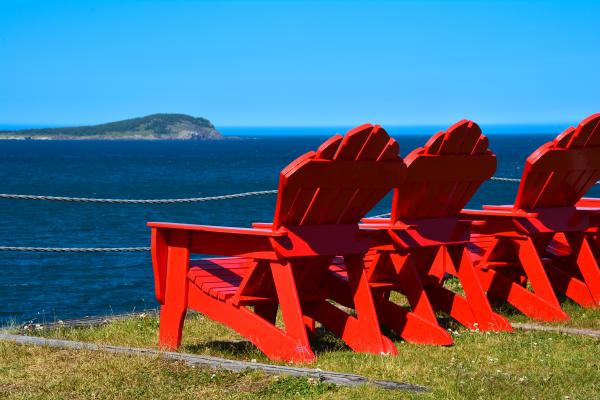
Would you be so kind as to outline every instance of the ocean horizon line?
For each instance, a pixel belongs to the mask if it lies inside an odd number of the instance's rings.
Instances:
[[[264,126],[258,125],[242,125],[216,126],[217,130],[225,136],[246,136],[250,137],[259,136],[326,136],[334,133],[346,131],[360,125],[308,125],[304,126],[296,125],[268,125]],[[485,134],[499,135],[504,134],[554,134],[577,124],[572,122],[555,122],[551,123],[478,123]],[[434,133],[448,128],[451,124],[381,124],[389,133],[397,135],[425,135]],[[0,124],[0,130],[16,130],[75,127],[84,125],[61,125],[29,124]]]
[[[224,136],[321,136],[326,136],[332,133],[344,132],[360,125],[355,125],[289,126],[215,126]],[[537,134],[542,135],[559,133],[570,126],[576,126],[576,123],[563,122],[563,123],[525,124],[490,124],[480,123],[479,125],[485,134],[500,135]],[[451,124],[396,125],[390,124],[379,124],[392,135],[430,135],[439,131],[447,129]]]

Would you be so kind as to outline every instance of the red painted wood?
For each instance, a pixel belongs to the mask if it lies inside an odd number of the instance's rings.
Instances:
[[[493,312],[465,250],[469,240],[471,222],[459,220],[459,213],[479,186],[493,175],[496,165],[495,155],[487,148],[488,141],[476,124],[470,121],[462,121],[433,136],[423,148],[416,149],[407,156],[408,173],[406,179],[395,187],[391,219],[368,219],[362,227],[374,240],[373,250],[364,258],[369,268],[368,277],[372,290],[382,294],[375,298],[381,321],[405,339],[412,342],[448,345],[452,338],[438,326],[434,311],[445,312],[468,327],[486,330],[512,330],[507,320]],[[341,289],[341,284],[346,278],[343,265],[338,262],[331,266],[332,276],[329,292],[333,299],[347,306],[352,306],[348,294]],[[459,278],[466,293],[465,297],[452,292],[443,286],[448,273]],[[387,295],[392,289],[407,296],[411,308],[403,308],[390,302]],[[457,255],[452,257],[442,256],[449,252]]]
[[[407,179],[395,190],[390,221],[390,236],[397,248],[413,253],[416,266],[426,284],[427,293],[435,310],[445,312],[466,326],[483,330],[512,330],[504,318],[493,312],[484,292],[475,275],[469,258],[464,255],[464,250],[469,242],[471,224],[465,223],[458,218],[460,212],[481,184],[492,176],[496,167],[496,157],[488,148],[488,140],[473,121],[463,120],[450,127],[447,131],[436,134],[424,146],[411,152],[406,158],[408,169]],[[453,293],[442,285],[448,274],[458,277],[466,296]]]
[[[275,213],[274,224],[276,228],[286,225],[306,225],[328,223],[342,224],[357,223],[389,190],[405,178],[405,169],[397,153],[393,155],[389,154],[389,150],[398,148],[380,126],[363,125],[348,132],[342,140],[336,138],[325,143],[316,154],[309,153],[282,171],[279,187],[279,195]],[[322,153],[326,158],[317,158]],[[383,141],[388,144],[382,146]],[[335,147],[335,154],[331,156]]]
[[[151,248],[152,262],[154,270],[155,288],[155,294],[160,305],[164,303],[166,287],[167,261],[167,232],[153,228],[151,231]]]
[[[487,147],[487,139],[481,132],[480,128],[472,121],[463,120],[452,126],[447,131],[436,134],[426,145],[411,152],[405,159],[408,167],[407,179],[395,191],[392,209],[392,223],[404,219],[419,219],[457,216],[481,184],[492,176],[496,168],[496,157]]]
[[[297,345],[306,348],[310,348],[310,344],[308,340],[308,336],[304,322],[302,308],[297,289],[295,280],[293,264],[289,265],[283,265],[272,262],[270,265],[273,278],[287,334],[296,341]]]
[[[559,320],[569,318],[560,307],[556,293],[563,294],[585,307],[600,307],[600,270],[594,251],[595,243],[592,232],[595,217],[598,213],[597,203],[581,198],[600,177],[600,114],[594,114],[581,122],[578,127],[567,129],[553,140],[541,146],[527,158],[521,182],[514,205],[510,206],[484,206],[484,210],[476,212],[471,211],[461,213],[467,219],[485,221],[473,227],[479,237],[495,237],[494,241],[476,240],[468,247],[476,263],[479,276],[490,296],[507,301],[530,317],[543,320]],[[528,282],[534,288],[530,292],[523,286]]]
[[[531,209],[549,207],[555,207],[574,206],[600,177],[600,113],[591,116],[582,121],[577,128],[569,128],[553,141],[542,146],[531,154],[526,161],[521,181],[515,202],[515,209]]]
[[[173,223],[167,223],[149,222],[147,225],[154,228],[171,228],[177,230],[181,230],[199,232],[209,232],[231,234],[235,234],[266,237],[278,237],[285,236],[286,232],[276,231],[265,229],[243,228],[200,225],[196,225]]]
[[[371,289],[366,279],[362,257],[370,246],[370,238],[358,229],[358,223],[372,207],[405,178],[406,167],[397,153],[398,144],[379,126],[363,125],[342,136],[336,135],[321,145],[317,151],[304,154],[284,168],[280,175],[279,191],[273,224],[263,223],[251,228],[238,228],[152,222],[152,250],[157,298],[161,301],[160,346],[172,349],[180,344],[183,321],[187,308],[195,309],[233,328],[257,346],[270,358],[295,362],[309,362],[315,359],[308,340],[308,331],[314,333],[314,323],[318,321],[338,335],[355,351],[396,354],[396,347],[381,332]],[[348,293],[357,312],[355,316],[328,303],[325,284],[331,262],[337,256],[343,256],[349,263],[351,269]],[[190,253],[209,254],[228,257],[190,260]],[[275,327],[275,316],[280,310],[285,328]]]
[[[167,267],[165,298],[160,310],[160,318],[159,345],[169,350],[177,348],[181,342],[183,323],[187,308],[189,286],[187,276],[187,266],[189,258],[189,248],[190,236],[188,232],[182,231],[177,231],[169,234],[166,251]]]

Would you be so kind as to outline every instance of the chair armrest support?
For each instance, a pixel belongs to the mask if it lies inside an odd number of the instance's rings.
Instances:
[[[226,227],[151,222],[147,225],[165,236],[167,245],[169,242],[169,238],[175,235],[187,234],[189,238],[189,253],[223,256],[233,256],[257,258],[272,260],[279,260],[273,249],[273,240],[287,237],[289,233],[284,230],[277,231],[261,229]]]
[[[146,225],[153,228],[166,229],[171,229],[180,231],[201,232],[210,232],[237,235],[251,235],[267,237],[282,237],[287,235],[287,231],[274,231],[270,229],[246,228],[199,225],[174,223],[150,222]]]
[[[253,222],[252,224],[252,228],[263,229],[272,229],[273,225],[273,223],[269,222]]]
[[[485,210],[475,210],[463,209],[460,214],[460,217],[465,218],[475,218],[484,219],[487,217],[506,217],[510,218],[519,217],[536,217],[540,214],[536,213],[532,213],[520,210],[510,210],[504,211],[483,209]]]
[[[507,212],[515,210],[513,209],[515,208],[511,205],[483,205],[482,208],[483,210],[494,211],[502,211]]]
[[[385,224],[389,225],[391,220],[389,219],[391,218],[363,218],[361,221],[362,224]]]
[[[367,229],[388,230],[407,230],[416,229],[418,225],[404,224],[399,223],[391,225],[388,220],[387,223],[362,223],[358,226],[362,229]]]

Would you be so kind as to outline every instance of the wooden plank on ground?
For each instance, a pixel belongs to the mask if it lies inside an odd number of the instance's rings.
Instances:
[[[318,369],[303,368],[233,360],[216,357],[139,348],[133,348],[120,346],[102,345],[76,341],[52,339],[22,335],[4,334],[0,333],[0,340],[9,341],[24,345],[41,346],[64,349],[98,351],[122,354],[161,357],[171,360],[184,362],[189,365],[197,365],[212,368],[223,369],[236,372],[247,370],[260,370],[267,374],[296,376],[297,377],[309,377],[319,381],[344,386],[350,386],[371,385],[387,389],[420,393],[429,391],[427,387],[392,381],[373,380],[359,375],[326,371],[322,371]]]
[[[535,324],[529,323],[525,323],[511,322],[511,325],[515,328],[524,330],[535,331],[553,332],[578,335],[582,335],[596,338],[600,339],[600,331],[596,330],[589,329],[575,328],[556,326]]]

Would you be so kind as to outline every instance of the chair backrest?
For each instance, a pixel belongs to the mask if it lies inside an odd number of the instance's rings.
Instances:
[[[457,216],[482,183],[494,174],[496,167],[496,157],[488,148],[488,139],[482,133],[478,125],[468,120],[463,120],[450,127],[447,131],[437,133],[421,148],[414,149],[405,159],[408,169],[407,177],[395,191],[392,206],[391,218],[393,222],[403,219],[437,218]]]
[[[600,113],[587,117],[575,128],[571,127],[567,129],[552,141],[543,145],[535,151],[527,158],[514,207],[518,209],[526,209],[574,206],[581,198],[600,178]]]
[[[290,226],[332,224],[349,224],[356,223],[392,189],[401,183],[406,174],[406,166],[398,154],[399,150],[398,143],[389,136],[384,129],[376,125],[365,124],[349,131],[344,136],[338,135],[332,137],[321,145],[317,151],[304,154],[284,168],[280,175],[278,196],[273,225],[274,230],[285,225]]]

